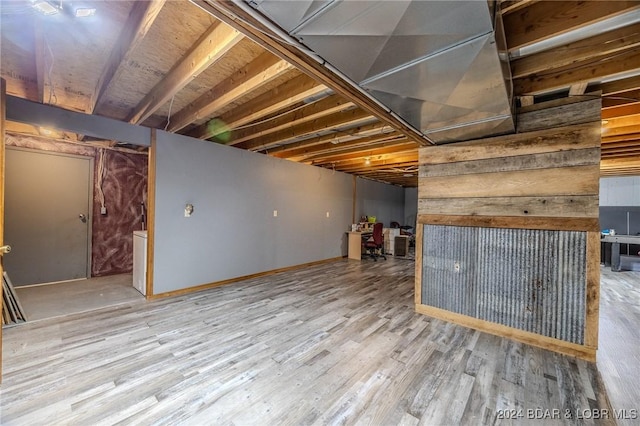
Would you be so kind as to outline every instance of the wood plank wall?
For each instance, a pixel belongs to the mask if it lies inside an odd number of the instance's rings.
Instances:
[[[597,95],[524,107],[517,115],[519,133],[503,136],[459,143],[421,148],[419,155],[418,225],[416,244],[416,309],[422,313],[567,354],[594,360],[597,347],[599,288],[599,233],[598,208],[600,148],[600,99]],[[422,282],[427,265],[423,263],[423,245],[428,242],[432,254],[434,244],[448,245],[459,243],[455,241],[433,241],[425,231],[425,225],[555,231],[577,231],[585,233],[581,250],[586,250],[586,272],[583,276],[586,298],[586,318],[579,318],[584,340],[577,344],[477,318],[468,313],[464,315],[424,304],[422,294],[433,282]],[[560,294],[556,294],[560,309],[569,301]],[[491,268],[506,268],[504,264],[493,264]],[[505,289],[514,283],[504,282]],[[514,312],[519,308],[506,306]],[[533,262],[543,262],[542,256]],[[470,279],[467,286],[475,286]],[[528,257],[533,251],[527,250]]]

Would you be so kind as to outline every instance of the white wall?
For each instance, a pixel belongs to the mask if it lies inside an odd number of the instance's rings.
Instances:
[[[600,179],[600,206],[640,206],[640,177],[634,176],[629,177],[606,177]]]
[[[159,131],[157,135],[154,282],[154,293],[157,294],[300,264],[346,255],[346,231],[350,227],[353,202],[353,177],[346,174],[275,158],[213,143]],[[191,218],[184,218],[185,203],[192,203],[195,209]],[[273,210],[278,210],[278,217],[273,216]]]

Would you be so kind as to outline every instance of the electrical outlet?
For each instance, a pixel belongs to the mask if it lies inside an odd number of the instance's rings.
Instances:
[[[107,214],[107,210],[106,207],[101,207],[100,213],[102,214],[100,215],[105,215]]]
[[[326,213],[326,217],[329,218],[330,217],[330,213],[328,210]]]

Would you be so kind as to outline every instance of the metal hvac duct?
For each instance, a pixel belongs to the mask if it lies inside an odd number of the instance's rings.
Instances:
[[[495,21],[487,1],[361,0],[255,0],[246,2],[263,16],[278,25],[287,33],[432,140],[439,143],[472,139],[515,131],[512,110],[509,69],[500,14]]]

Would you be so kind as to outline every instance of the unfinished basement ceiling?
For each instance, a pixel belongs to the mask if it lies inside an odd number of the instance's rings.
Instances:
[[[331,68],[352,81],[436,143],[459,141],[515,131],[512,115],[509,70],[503,32],[501,19],[495,19],[486,1],[390,1],[300,0],[295,2],[279,0],[246,1],[263,16],[279,25],[287,34],[312,51],[310,55],[327,62]]]
[[[155,128],[396,185],[415,187],[418,181],[418,147],[428,143],[426,136],[438,142],[472,138],[510,127],[510,88],[520,113],[546,100],[568,101],[574,96],[602,97],[602,173],[607,175],[640,174],[640,1],[525,0],[433,1],[265,1],[255,4],[262,12],[242,0],[132,1],[85,0],[97,10],[94,15],[78,19],[71,8],[80,1],[49,0],[60,12],[49,16],[36,11],[31,0],[0,0],[0,73],[7,83],[7,95],[36,103]],[[87,144],[108,149],[145,150],[120,140],[102,140],[72,129],[54,129],[37,122],[8,121],[7,132],[59,142]],[[285,40],[298,44],[297,38],[359,84],[351,84]],[[281,23],[280,37],[260,22],[268,22],[266,7],[276,8],[285,4],[288,21]],[[332,47],[330,52],[320,52],[324,45]]]

